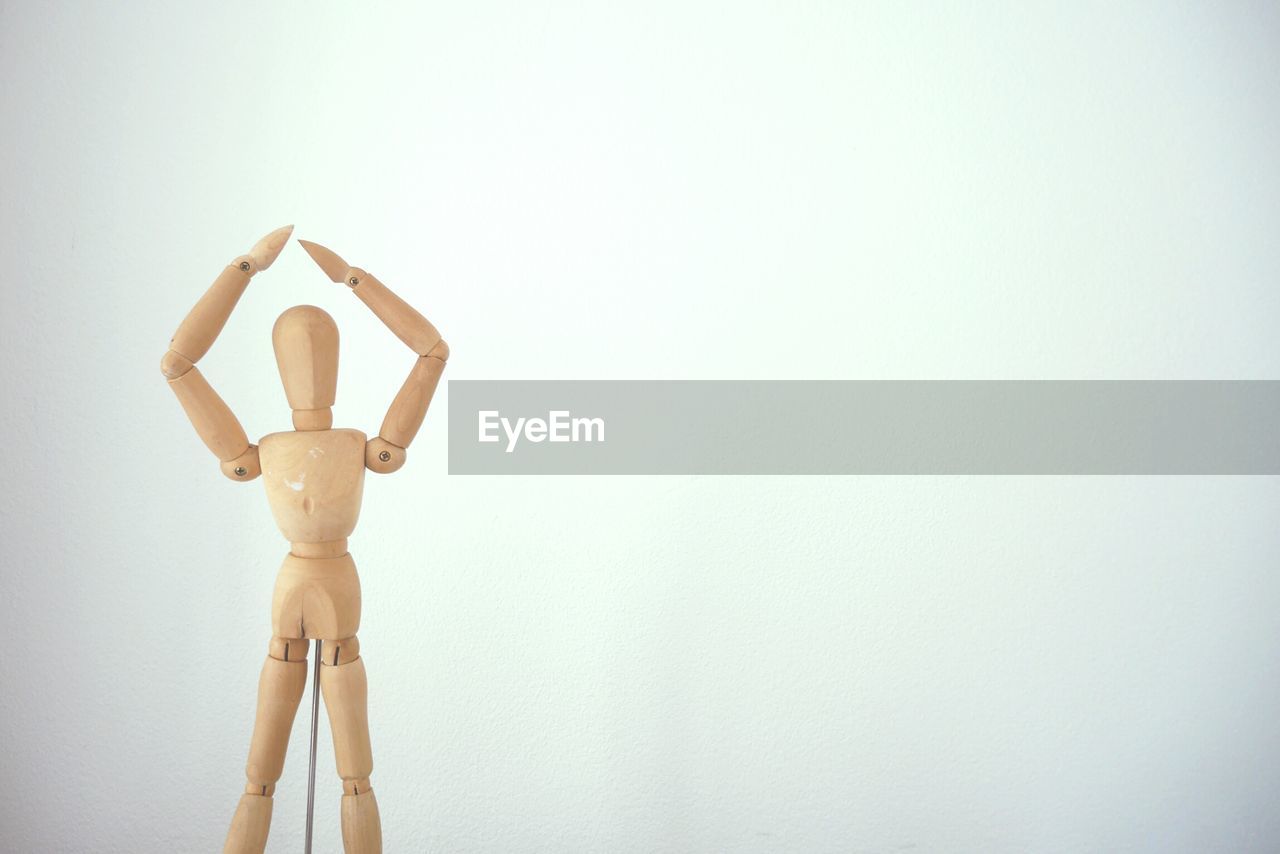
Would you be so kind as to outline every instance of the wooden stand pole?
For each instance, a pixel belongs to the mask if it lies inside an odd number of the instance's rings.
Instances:
[[[316,759],[318,726],[318,711],[320,692],[321,641],[317,639],[314,642],[314,668],[312,684],[312,696],[307,803],[305,834],[305,854],[312,854],[315,784],[317,763]]]

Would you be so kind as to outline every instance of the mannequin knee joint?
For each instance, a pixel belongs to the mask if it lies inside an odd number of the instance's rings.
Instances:
[[[370,779],[367,776],[359,779],[343,779],[342,783],[343,795],[359,795],[371,791]]]

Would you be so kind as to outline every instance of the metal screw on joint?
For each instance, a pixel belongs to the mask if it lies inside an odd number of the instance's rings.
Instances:
[[[359,284],[359,278],[354,276],[349,279],[349,285],[354,287]]]
[[[244,261],[239,264],[241,270],[246,272],[250,270],[250,265],[248,261]]]
[[[386,462],[391,459],[391,454],[387,451],[384,450],[379,453],[378,456],[381,461]]]
[[[247,470],[244,466],[234,468],[234,473],[238,476],[244,476],[247,474]]]

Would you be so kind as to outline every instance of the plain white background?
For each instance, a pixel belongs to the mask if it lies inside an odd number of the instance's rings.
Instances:
[[[1279,378],[1280,18],[1273,4],[804,4],[536,5],[42,4],[0,5],[0,95],[3,107],[0,346],[3,561],[0,673],[1,848],[16,852],[197,852],[218,850],[240,790],[275,570],[286,549],[259,488],[225,481],[165,387],[157,365],[176,323],[227,261],[285,222],[376,274],[439,324],[454,350],[447,378]],[[444,386],[404,471],[370,480],[352,551],[361,569],[377,793],[389,852],[1269,851],[1280,845],[1279,488],[1276,478],[448,478]],[[413,356],[293,244],[253,285],[202,367],[254,437],[289,426],[268,340],[274,316],[300,301],[329,309],[344,333],[337,423],[375,431]],[[306,748],[305,705],[277,797],[270,852],[301,850]],[[326,733],[321,738],[317,852],[338,851],[338,786]]]

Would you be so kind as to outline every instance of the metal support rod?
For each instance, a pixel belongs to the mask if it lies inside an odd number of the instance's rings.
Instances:
[[[316,761],[321,662],[321,641],[317,638],[314,642],[314,669],[312,685],[311,723],[305,835],[305,854],[312,854]]]

